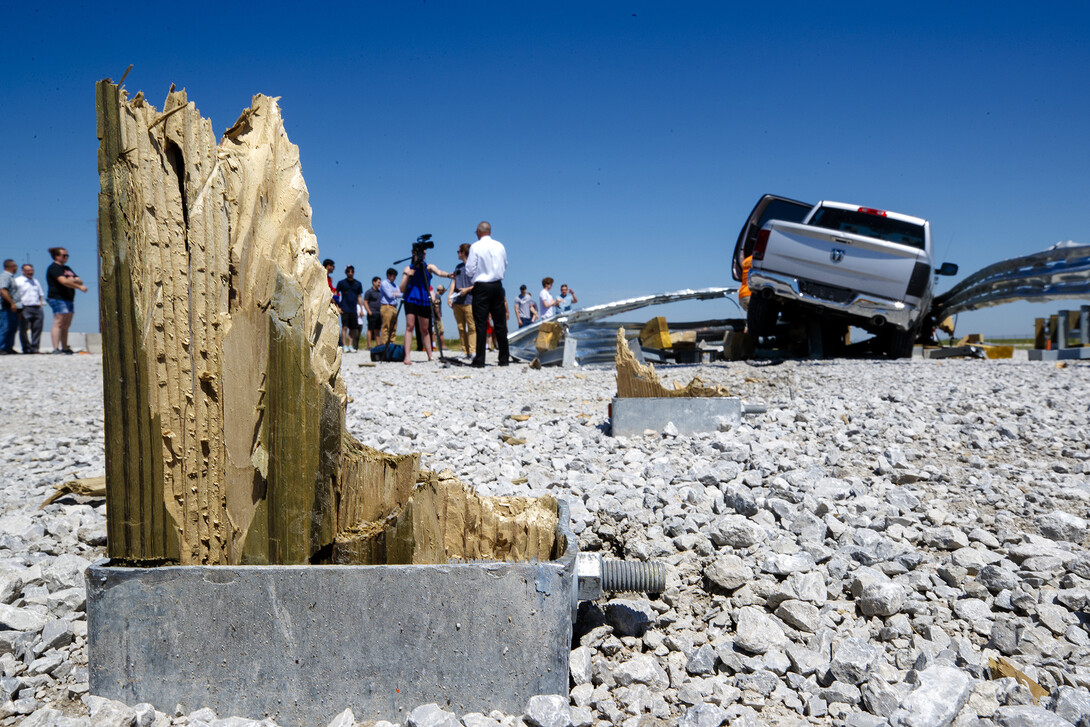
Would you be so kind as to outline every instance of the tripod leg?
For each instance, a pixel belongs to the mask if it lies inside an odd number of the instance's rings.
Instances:
[[[388,337],[385,343],[384,356],[384,360],[388,362],[392,360],[391,350],[391,346],[397,334],[397,322],[400,316],[401,309],[403,304],[403,299],[399,299],[399,303],[395,312],[395,315],[390,324]]]
[[[435,323],[435,315],[439,313],[433,309],[433,339],[437,344],[439,352],[439,357],[440,361],[446,363],[444,356],[444,350],[443,345],[442,336],[439,332],[439,327],[437,323]]]

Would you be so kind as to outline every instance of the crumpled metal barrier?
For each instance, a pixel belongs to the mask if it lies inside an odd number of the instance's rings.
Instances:
[[[648,295],[579,309],[553,316],[548,321],[569,325],[593,320],[654,305],[695,299],[702,300],[725,298],[737,293],[738,287],[711,287],[699,289],[686,289],[654,295]],[[537,332],[544,320],[540,320],[525,327],[509,332],[508,338],[509,344],[517,344],[529,337],[536,338]]]
[[[573,336],[579,340],[577,358],[580,364],[612,362],[616,344],[615,340],[616,330],[619,325],[629,326],[633,324],[616,324],[596,323],[598,319],[654,305],[691,300],[708,300],[733,297],[739,289],[735,287],[713,287],[698,289],[686,289],[654,295],[647,295],[583,308],[555,316],[547,320],[560,324],[568,335]],[[508,339],[511,355],[518,360],[530,361],[537,356],[536,345],[537,333],[543,321],[538,321],[528,326],[509,332]]]
[[[930,313],[935,322],[958,313],[1020,300],[1037,302],[1090,296],[1090,244],[1067,247],[1058,247],[1022,257],[1010,259],[986,267],[957,284],[950,290],[934,299]]]

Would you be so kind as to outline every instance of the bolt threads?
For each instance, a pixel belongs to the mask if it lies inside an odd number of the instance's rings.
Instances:
[[[651,593],[660,593],[665,590],[666,576],[665,566],[658,562],[642,562],[602,560],[602,579],[601,586],[603,591],[616,592],[627,591]]]

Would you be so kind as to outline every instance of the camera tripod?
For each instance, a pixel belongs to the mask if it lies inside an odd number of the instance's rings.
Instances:
[[[442,367],[453,365],[461,366],[466,364],[455,358],[445,359],[442,336],[438,332],[438,326],[432,325],[436,311],[432,305],[432,317],[428,318],[431,326],[433,339],[437,344],[439,351],[439,360]],[[384,349],[384,360],[388,362],[392,360],[389,353],[394,340],[397,335],[397,323],[405,300],[400,298]],[[410,353],[410,345],[409,336],[406,334],[405,347],[405,352]],[[418,320],[415,325],[420,325]]]

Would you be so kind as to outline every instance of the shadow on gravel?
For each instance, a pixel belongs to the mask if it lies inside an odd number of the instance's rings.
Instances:
[[[583,601],[579,603],[576,621],[573,625],[572,644],[577,647],[585,635],[594,629],[607,623],[605,615],[597,603],[590,601]]]

